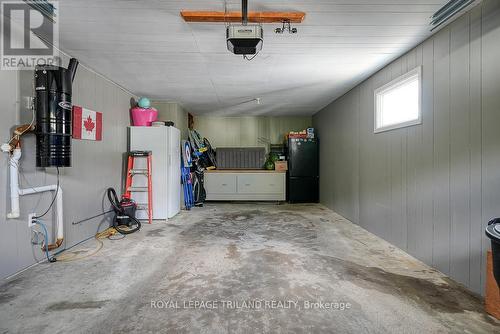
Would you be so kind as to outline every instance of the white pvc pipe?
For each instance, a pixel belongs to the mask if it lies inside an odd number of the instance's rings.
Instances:
[[[21,149],[16,148],[11,155],[9,160],[10,170],[10,186],[11,208],[11,212],[7,214],[7,218],[17,218],[20,216],[19,201],[19,195],[18,172],[18,165],[21,155]]]
[[[10,158],[10,180],[11,212],[7,214],[7,218],[20,218],[19,200],[19,196],[27,195],[51,191],[57,192],[56,199],[56,223],[57,229],[56,240],[57,238],[56,244],[60,245],[64,237],[63,228],[63,199],[62,201],[63,192],[61,188],[56,185],[50,185],[23,189],[19,189],[18,176],[19,172],[18,169],[21,156],[21,148],[16,148],[13,152]]]

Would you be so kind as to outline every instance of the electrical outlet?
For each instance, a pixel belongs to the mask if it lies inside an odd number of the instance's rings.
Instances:
[[[31,227],[35,225],[34,221],[33,223],[34,217],[36,217],[36,213],[32,213],[28,215],[28,226]]]

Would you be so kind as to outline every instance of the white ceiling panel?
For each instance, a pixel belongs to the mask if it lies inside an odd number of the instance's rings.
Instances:
[[[184,22],[178,12],[183,9],[200,10],[224,10],[224,1],[138,0],[60,0],[60,47],[81,61],[136,94],[164,100],[177,101],[195,114],[254,115],[308,115],[314,113],[392,60],[408,50],[430,35],[428,23],[430,16],[447,0],[321,0],[301,1],[269,0],[249,1],[249,10],[287,11],[294,10],[306,12],[306,18],[302,24],[293,25],[300,31],[295,35],[275,35],[274,30],[279,24],[264,24],[264,49],[252,62],[231,54],[226,49],[224,24],[201,24]],[[240,10],[240,0],[226,0],[228,10]],[[258,97],[262,99],[262,104],[240,102]]]

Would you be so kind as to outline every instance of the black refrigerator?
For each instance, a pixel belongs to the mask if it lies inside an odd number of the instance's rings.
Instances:
[[[319,202],[319,144],[317,138],[288,138],[288,162],[287,185],[287,198],[290,203],[315,203]]]

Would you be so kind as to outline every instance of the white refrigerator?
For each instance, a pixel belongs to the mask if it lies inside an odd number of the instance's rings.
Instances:
[[[181,191],[180,130],[174,127],[160,126],[153,126],[149,127],[139,126],[131,126],[129,129],[129,151],[152,151],[152,177],[153,219],[158,220],[165,220],[174,216],[180,211]],[[140,175],[135,175],[132,180],[133,187],[143,187],[147,186],[147,177]],[[132,192],[132,198],[138,203],[147,203],[147,192]],[[146,168],[146,158],[135,158],[135,164],[134,168]],[[138,210],[136,216],[140,219],[147,219],[147,210]]]

